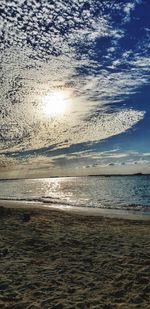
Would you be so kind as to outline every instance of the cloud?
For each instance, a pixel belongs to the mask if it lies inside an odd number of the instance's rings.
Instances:
[[[131,129],[135,124],[144,118],[145,111],[123,107],[124,99],[133,93],[140,87],[148,83],[149,58],[146,52],[148,47],[147,32],[142,40],[136,45],[135,50],[120,48],[120,40],[126,36],[125,25],[130,22],[131,13],[140,1],[124,1],[124,3],[116,1],[84,1],[74,0],[70,1],[60,0],[55,2],[30,0],[7,1],[1,0],[2,12],[2,23],[1,34],[3,38],[3,43],[1,47],[2,62],[1,111],[0,121],[1,125],[1,154],[16,153],[32,150],[36,160],[36,150],[44,148],[41,160],[44,164],[44,154],[48,155],[50,149],[59,149],[82,143],[90,143],[103,140]],[[59,88],[66,92],[69,97],[70,108],[62,118],[53,119],[45,117],[42,110],[42,96],[48,93],[52,89],[56,90]],[[107,157],[112,158],[124,158],[125,154],[116,154],[110,153]],[[11,163],[15,161],[7,161],[6,165]],[[104,153],[103,158],[107,158]],[[22,155],[22,165],[24,159]]]
[[[25,147],[29,149],[37,149],[45,146],[50,143],[53,145],[53,148],[59,148],[73,144],[83,143],[94,141],[98,141],[118,134],[123,132],[128,129],[142,119],[145,113],[132,110],[121,110],[120,112],[112,113],[103,113],[101,116],[92,118],[88,121],[84,120],[79,117],[76,118],[71,116],[70,114],[59,120],[50,122],[48,121],[47,123],[41,120],[40,122],[34,123],[34,119],[32,122],[32,115],[20,105],[20,109],[14,107],[11,114],[7,118],[7,124],[3,123],[4,132],[5,136],[4,145],[5,152],[7,152],[6,144],[9,150],[10,148],[15,151],[21,149],[23,150]],[[13,129],[8,129],[14,121],[14,116],[15,118],[16,124],[13,124]]]
[[[19,161],[14,158],[7,158],[3,155],[0,155],[0,169],[7,168],[5,167],[9,168],[13,168],[12,167],[17,165],[18,162]]]
[[[128,152],[123,153],[120,149],[115,149],[113,150],[105,151],[101,152],[87,151],[87,150],[76,152],[57,154],[52,153],[51,157],[41,156],[43,155],[33,156],[29,156],[20,160],[19,160],[14,157],[10,157],[0,156],[0,160],[1,178],[14,177],[35,177],[40,175],[40,177],[62,175],[76,175],[97,174],[125,173],[130,173],[143,172],[147,173],[150,172],[150,161],[142,159],[142,153]]]

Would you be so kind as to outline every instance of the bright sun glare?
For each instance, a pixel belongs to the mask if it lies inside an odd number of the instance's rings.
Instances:
[[[43,110],[46,115],[53,117],[61,115],[64,113],[66,108],[67,102],[65,95],[63,91],[54,91],[44,96],[42,100],[43,106]]]

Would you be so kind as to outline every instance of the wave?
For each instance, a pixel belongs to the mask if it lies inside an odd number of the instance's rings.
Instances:
[[[96,208],[98,208],[112,210],[112,209],[117,210],[122,210],[136,212],[148,212],[146,213],[150,212],[150,205],[134,204],[125,205],[121,204],[121,203],[116,206],[116,203],[114,206],[112,201],[111,205],[101,204],[101,203],[94,205],[88,205],[86,200],[86,204],[81,203],[79,204],[68,201],[61,200],[61,198],[57,197],[45,196],[41,196],[43,197],[31,197],[27,198],[17,197],[18,198],[12,197],[0,197],[0,200],[3,201],[21,202],[28,203],[37,203],[49,205],[65,206],[76,207]]]
[[[72,206],[76,206],[74,207],[80,206],[75,204],[74,204],[70,202],[63,201],[59,198],[55,198],[55,199],[51,197],[42,197],[38,198],[40,197],[24,198],[18,198],[12,197],[14,198],[10,197],[6,198],[7,197],[0,197],[0,200],[5,201],[24,202],[31,202],[35,203],[52,204],[61,205]]]

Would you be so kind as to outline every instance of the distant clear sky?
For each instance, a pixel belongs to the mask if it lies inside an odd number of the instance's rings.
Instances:
[[[95,0],[48,0],[16,0],[8,1],[1,0],[0,4],[1,8],[2,26],[1,34],[2,42],[1,47],[2,65],[0,115],[0,178],[25,177],[43,177],[48,176],[129,173],[150,173],[150,31],[150,0],[105,0],[101,1]]]

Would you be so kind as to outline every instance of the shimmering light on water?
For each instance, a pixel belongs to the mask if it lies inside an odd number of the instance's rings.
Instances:
[[[65,207],[71,206],[96,208],[119,209],[119,210],[138,211],[149,213],[150,209],[150,176],[128,176],[94,177],[80,177],[58,178],[31,179],[8,181],[0,181],[0,199],[18,200],[40,202],[50,205],[64,206]]]

